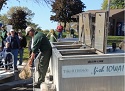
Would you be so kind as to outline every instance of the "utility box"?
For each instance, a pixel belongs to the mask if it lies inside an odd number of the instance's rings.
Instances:
[[[86,22],[89,21],[89,13],[83,13],[82,18],[83,16],[84,26],[84,44],[79,44],[79,40],[76,44],[74,43],[69,44],[64,42],[56,43],[52,43],[52,48],[53,46],[52,53],[52,58],[50,64],[51,71],[51,75],[53,75],[53,84],[55,85],[56,89],[56,91],[124,91],[124,85],[125,69],[125,65],[124,61],[125,55],[124,51],[118,49],[114,52],[111,50],[109,53],[106,49],[107,43],[107,12],[99,12],[95,14],[96,18],[95,29],[95,40],[94,44],[91,41],[91,22]],[[81,47],[85,45],[86,46],[88,46],[88,48]],[[93,48],[92,45],[94,45],[95,46]],[[72,47],[76,46],[75,47],[75,48]],[[66,47],[68,46],[69,48]]]

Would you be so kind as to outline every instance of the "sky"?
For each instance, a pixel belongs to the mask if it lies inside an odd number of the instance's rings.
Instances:
[[[48,29],[48,30],[52,29],[56,29],[57,25],[57,22],[50,21],[50,17],[53,13],[51,11],[51,7],[48,7],[44,2],[40,4],[32,2],[36,0],[31,1],[33,0],[20,0],[21,2],[16,1],[18,0],[8,0],[7,5],[5,7],[4,6],[0,12],[0,14],[6,14],[10,7],[17,6],[29,7],[27,8],[33,11],[32,12],[36,13],[35,14],[33,18],[32,17],[32,22],[38,24],[41,29],[44,30]],[[86,6],[85,11],[90,10],[94,10],[101,9],[101,6],[103,2],[103,0],[81,0],[85,5]]]

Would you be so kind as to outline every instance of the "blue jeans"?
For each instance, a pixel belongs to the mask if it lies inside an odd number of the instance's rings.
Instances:
[[[21,66],[23,59],[23,54],[24,50],[25,49],[21,48],[19,50],[19,63]]]
[[[17,67],[18,53],[18,49],[11,49],[11,51],[14,57],[14,67]]]
[[[62,32],[58,32],[58,39],[62,38]]]

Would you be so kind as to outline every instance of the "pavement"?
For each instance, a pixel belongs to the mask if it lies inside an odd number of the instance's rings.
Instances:
[[[8,79],[10,80],[5,81],[6,79],[4,80],[2,84],[0,84],[0,91],[39,91],[41,90],[37,88],[33,88],[33,74],[31,78],[23,80],[19,78],[19,73],[21,69],[22,71],[22,69],[26,64],[27,63],[23,63],[20,67],[19,65],[18,68],[19,71],[14,73],[13,77],[9,78]],[[47,86],[49,89],[49,91],[56,91],[54,89],[56,88],[54,87],[52,81],[49,81],[49,73],[47,73],[45,80],[47,84]],[[36,78],[38,78],[37,76]]]
[[[26,79],[26,80],[16,80],[16,81],[12,81],[12,82],[4,83],[4,84],[0,84],[0,91],[7,91],[8,90],[8,91],[21,91],[22,88],[22,91],[33,91],[33,86],[32,86],[32,82],[34,82],[32,81],[32,78],[29,79]],[[28,89],[28,88],[30,88]],[[29,89],[31,89],[29,90]]]
[[[18,66],[18,70],[19,70],[18,72],[16,72],[11,76],[14,76],[3,80],[9,80],[7,81],[2,81],[4,82],[0,84],[0,91],[33,91],[33,87],[32,82],[33,84],[33,78],[28,79],[24,80],[20,79],[18,75],[19,75],[19,73],[21,69],[22,71],[22,68],[27,64],[25,63],[21,64],[23,65]]]

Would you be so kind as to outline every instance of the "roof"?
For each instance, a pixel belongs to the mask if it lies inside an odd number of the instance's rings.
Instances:
[[[122,12],[125,12],[125,9],[110,9],[109,17],[110,16],[111,17],[115,14]],[[88,13],[95,14],[97,12],[106,12],[106,10],[89,10],[84,12],[90,12]],[[74,18],[78,16],[80,14],[76,14],[76,15],[71,16]],[[82,13],[84,13],[83,11]]]
[[[112,17],[112,15],[122,12],[124,12],[125,10],[123,9],[110,9],[110,11],[109,16]],[[106,12],[106,10],[89,10],[85,12],[90,12],[91,14],[95,14],[97,12]]]

